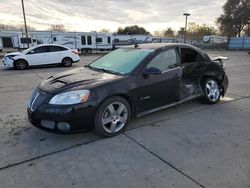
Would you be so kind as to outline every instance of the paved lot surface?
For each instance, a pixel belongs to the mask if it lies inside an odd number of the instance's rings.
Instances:
[[[250,182],[250,56],[246,52],[211,51],[207,52],[212,56],[222,55],[231,57],[225,66],[230,80],[230,85],[226,97],[217,105],[208,105],[200,104],[199,100],[194,100],[186,103],[133,121],[125,133],[114,138],[102,139],[92,132],[69,135],[57,135],[41,131],[31,126],[27,119],[26,110],[26,105],[33,88],[43,79],[54,74],[69,69],[60,67],[30,69],[25,71],[6,70],[0,67],[0,184],[0,188],[19,187],[25,188],[30,187],[128,187],[165,187],[191,188],[200,187],[238,187],[250,188]],[[82,66],[96,59],[98,55],[82,56],[80,63],[76,64],[71,68]]]

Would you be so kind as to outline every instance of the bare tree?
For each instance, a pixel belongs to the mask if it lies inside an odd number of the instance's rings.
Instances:
[[[66,29],[64,25],[62,24],[54,24],[52,25],[51,25],[49,30],[54,31],[61,32],[66,31]]]

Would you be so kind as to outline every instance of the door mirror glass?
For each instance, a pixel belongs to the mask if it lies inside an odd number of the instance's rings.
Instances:
[[[161,74],[161,70],[157,68],[153,67],[151,67],[147,68],[144,72],[143,75],[147,76],[148,75],[154,75]]]

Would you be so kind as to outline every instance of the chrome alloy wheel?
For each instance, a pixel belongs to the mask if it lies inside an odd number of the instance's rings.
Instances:
[[[114,133],[119,131],[123,128],[127,121],[128,117],[128,110],[124,104],[120,102],[114,102],[107,106],[102,115],[102,125],[106,132],[107,131],[109,133]]]
[[[218,100],[220,96],[220,90],[218,84],[213,80],[211,80],[207,82],[206,87],[207,92],[207,96],[210,100],[214,102]]]

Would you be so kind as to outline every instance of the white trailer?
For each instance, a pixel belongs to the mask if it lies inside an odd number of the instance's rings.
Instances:
[[[222,36],[210,35],[212,36],[205,36],[203,37],[203,41],[204,43],[215,44],[220,44],[227,43],[228,41],[228,37]]]
[[[53,44],[57,44],[64,45],[68,47],[73,49],[77,49],[83,52],[84,53],[91,53],[93,49],[94,50],[111,50],[112,48],[112,34],[110,33],[87,32],[51,32],[43,31],[37,32],[39,31],[33,31],[35,32],[30,32],[33,36],[37,38],[38,44],[47,44],[45,43]]]
[[[68,47],[73,49],[77,49],[83,53],[92,53],[92,50],[98,50],[105,51],[114,49],[118,46],[123,45],[135,44],[146,43],[152,43],[153,39],[152,35],[113,35],[112,33],[94,32],[96,31],[86,32],[63,32],[41,31],[28,31],[28,39],[26,39],[26,35],[23,31],[11,30],[0,30],[0,36],[9,37],[9,41],[11,41],[11,47],[21,49],[28,47],[27,43],[28,41],[29,47],[34,46],[40,44],[57,44],[64,45]]]
[[[152,43],[153,39],[152,35],[128,35],[116,34],[114,35],[113,36],[113,45],[117,46],[126,45],[135,44],[148,43]]]
[[[0,36],[0,52],[4,51],[3,50],[3,46],[2,39]]]

